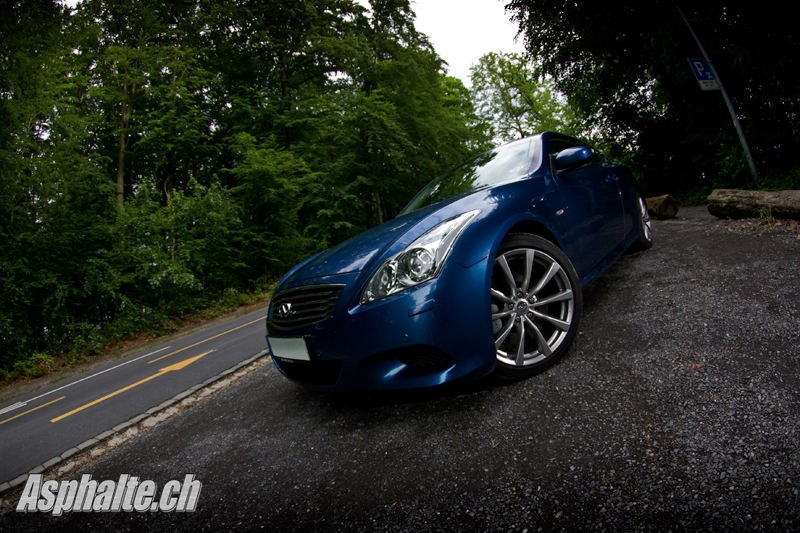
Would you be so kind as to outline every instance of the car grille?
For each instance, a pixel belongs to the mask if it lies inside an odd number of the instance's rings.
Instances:
[[[287,290],[280,293],[273,298],[270,325],[280,329],[289,329],[307,325],[322,321],[332,316],[334,307],[345,285],[318,285],[301,287]]]

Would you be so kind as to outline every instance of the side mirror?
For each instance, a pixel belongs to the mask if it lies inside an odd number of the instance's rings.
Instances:
[[[557,155],[554,162],[555,166],[556,174],[558,174],[577,167],[592,159],[592,150],[588,147],[572,147],[563,150]]]

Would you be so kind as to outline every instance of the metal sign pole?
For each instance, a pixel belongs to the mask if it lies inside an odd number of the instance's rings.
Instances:
[[[742,128],[731,101],[730,100],[718,74],[714,68],[713,64],[704,48],[689,22],[674,0],[673,3],[684,21],[701,51],[713,75],[716,79],[718,85],[733,121],[748,162],[751,173],[755,181],[756,185],[760,187],[756,167]]]

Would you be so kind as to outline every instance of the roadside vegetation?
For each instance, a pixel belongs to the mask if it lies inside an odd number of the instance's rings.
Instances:
[[[111,355],[118,358],[147,347],[153,343],[169,342],[169,337],[185,335],[208,325],[218,318],[227,315],[253,311],[267,306],[271,297],[271,284],[266,290],[257,288],[250,292],[228,291],[218,300],[199,310],[180,316],[171,316],[149,326],[126,335],[115,335],[110,331],[83,342],[73,344],[70,349],[57,352],[36,352],[15,362],[10,369],[0,371],[0,387],[18,382],[42,377],[66,368],[74,367],[88,361],[92,356]]]
[[[492,53],[476,59],[470,89],[451,75],[426,36],[416,31],[409,0],[372,0],[369,11],[353,0],[229,1],[82,0],[73,9],[56,0],[4,1],[0,13],[0,381],[34,377],[116,346],[131,337],[162,334],[189,316],[220,312],[267,296],[274,282],[297,261],[395,216],[423,185],[458,162],[498,143],[552,128],[587,139],[610,156],[629,165],[649,195],[669,193],[685,204],[700,204],[714,187],[754,188],[730,119],[718,92],[701,92],[685,60],[700,53],[669,0],[642,4],[588,0],[573,2],[511,0],[507,12],[518,22],[528,56]],[[683,8],[698,29],[734,101],[756,157],[763,189],[800,189],[797,60],[792,42],[797,31],[788,18],[775,20],[753,6],[731,6],[716,0]]]

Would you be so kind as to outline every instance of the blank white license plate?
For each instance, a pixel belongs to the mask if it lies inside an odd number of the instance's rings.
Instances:
[[[310,361],[310,356],[304,338],[269,338],[269,343],[273,356],[288,359],[304,361]]]

